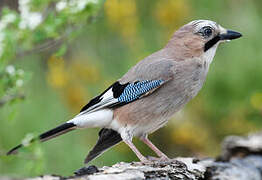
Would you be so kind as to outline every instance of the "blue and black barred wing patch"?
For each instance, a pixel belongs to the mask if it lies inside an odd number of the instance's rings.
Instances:
[[[128,84],[125,88],[121,94],[117,99],[118,99],[118,102],[123,103],[128,103],[138,99],[150,93],[156,89],[161,86],[161,84],[165,81],[161,80],[150,80],[152,81],[147,80],[145,81],[144,81]]]
[[[121,84],[118,82],[115,83],[100,95],[91,100],[87,105],[82,108],[79,115],[80,115],[93,112],[103,108],[113,108],[130,103],[151,93],[162,85],[165,81],[163,80],[146,80],[144,81],[138,81],[134,83],[131,83]]]

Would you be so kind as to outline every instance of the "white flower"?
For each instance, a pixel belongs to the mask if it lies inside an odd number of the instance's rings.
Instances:
[[[5,37],[5,35],[3,32],[2,33],[0,29],[0,59],[2,56],[4,51],[4,47],[5,47],[3,42]]]
[[[15,70],[14,66],[10,65],[9,64],[6,68],[6,72],[11,75],[14,75],[15,74]]]
[[[19,24],[19,28],[23,29],[28,28],[32,30],[36,28],[43,20],[42,14],[39,12],[31,12],[30,9],[29,4],[30,6],[30,0],[19,0],[19,8],[21,16],[21,22]]]
[[[6,15],[3,17],[3,20],[7,23],[11,23],[15,21],[16,19],[16,15],[14,13],[10,13]]]
[[[17,74],[21,76],[24,75],[24,70],[20,69],[18,69],[17,72]]]
[[[95,4],[98,3],[98,0],[69,0],[69,5],[71,9],[72,14],[73,13],[76,13],[81,11],[85,9],[88,4],[93,3]]]
[[[23,80],[22,79],[18,79],[16,82],[16,86],[18,87],[22,87],[23,85]]]
[[[14,22],[16,19],[16,15],[12,13],[10,13],[6,15],[1,18],[0,23],[0,31],[1,31],[5,28],[6,28],[8,24]]]
[[[5,37],[4,30],[8,25],[9,24],[15,21],[16,19],[16,15],[12,13],[9,13],[9,14],[2,16],[2,18],[0,20],[0,59],[3,54],[4,50],[4,39]]]
[[[77,4],[77,9],[78,11],[82,11],[87,5],[90,1],[91,0],[81,0],[83,1],[79,1]]]
[[[32,30],[36,28],[42,21],[42,14],[37,12],[31,12],[26,16],[23,17],[25,18],[21,21],[23,22],[24,19],[24,24],[25,23],[26,23],[28,27]]]
[[[61,11],[66,8],[67,4],[68,3],[64,0],[60,1],[56,4],[56,9],[58,12]]]

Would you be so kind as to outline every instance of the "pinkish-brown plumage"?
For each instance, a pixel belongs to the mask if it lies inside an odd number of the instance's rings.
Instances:
[[[138,137],[146,144],[162,159],[167,159],[167,156],[156,147],[152,143],[146,136],[165,125],[173,114],[183,108],[186,103],[196,96],[204,84],[209,68],[214,56],[219,43],[228,40],[239,38],[242,34],[225,29],[213,21],[205,20],[197,20],[189,23],[177,30],[165,47],[142,60],[133,67],[121,78],[101,94],[90,101],[81,111],[77,116],[64,124],[45,133],[38,137],[42,141],[56,136],[73,129],[82,128],[99,127],[103,128],[99,134],[99,140],[87,157],[85,161],[87,163],[109,148],[123,140],[133,151],[141,161],[148,161],[138,150],[131,141],[134,136]],[[24,145],[21,144],[7,153],[11,154]]]

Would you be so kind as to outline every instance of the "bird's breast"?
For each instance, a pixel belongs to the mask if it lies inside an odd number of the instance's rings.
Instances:
[[[173,79],[168,82],[148,96],[145,97],[126,105],[114,110],[114,119],[118,122],[119,126],[124,127],[130,127],[135,134],[148,133],[152,132],[158,129],[164,125],[170,118],[173,114],[183,108],[185,104],[193,98],[198,93],[202,86],[205,80],[208,67],[204,62],[198,61],[188,61],[183,64],[179,64],[174,71],[174,75]]]

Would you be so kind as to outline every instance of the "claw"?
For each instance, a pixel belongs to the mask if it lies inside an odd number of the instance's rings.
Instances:
[[[93,166],[84,167],[79,169],[74,172],[75,176],[80,176],[93,174],[100,171],[98,169],[96,166],[92,165]]]

